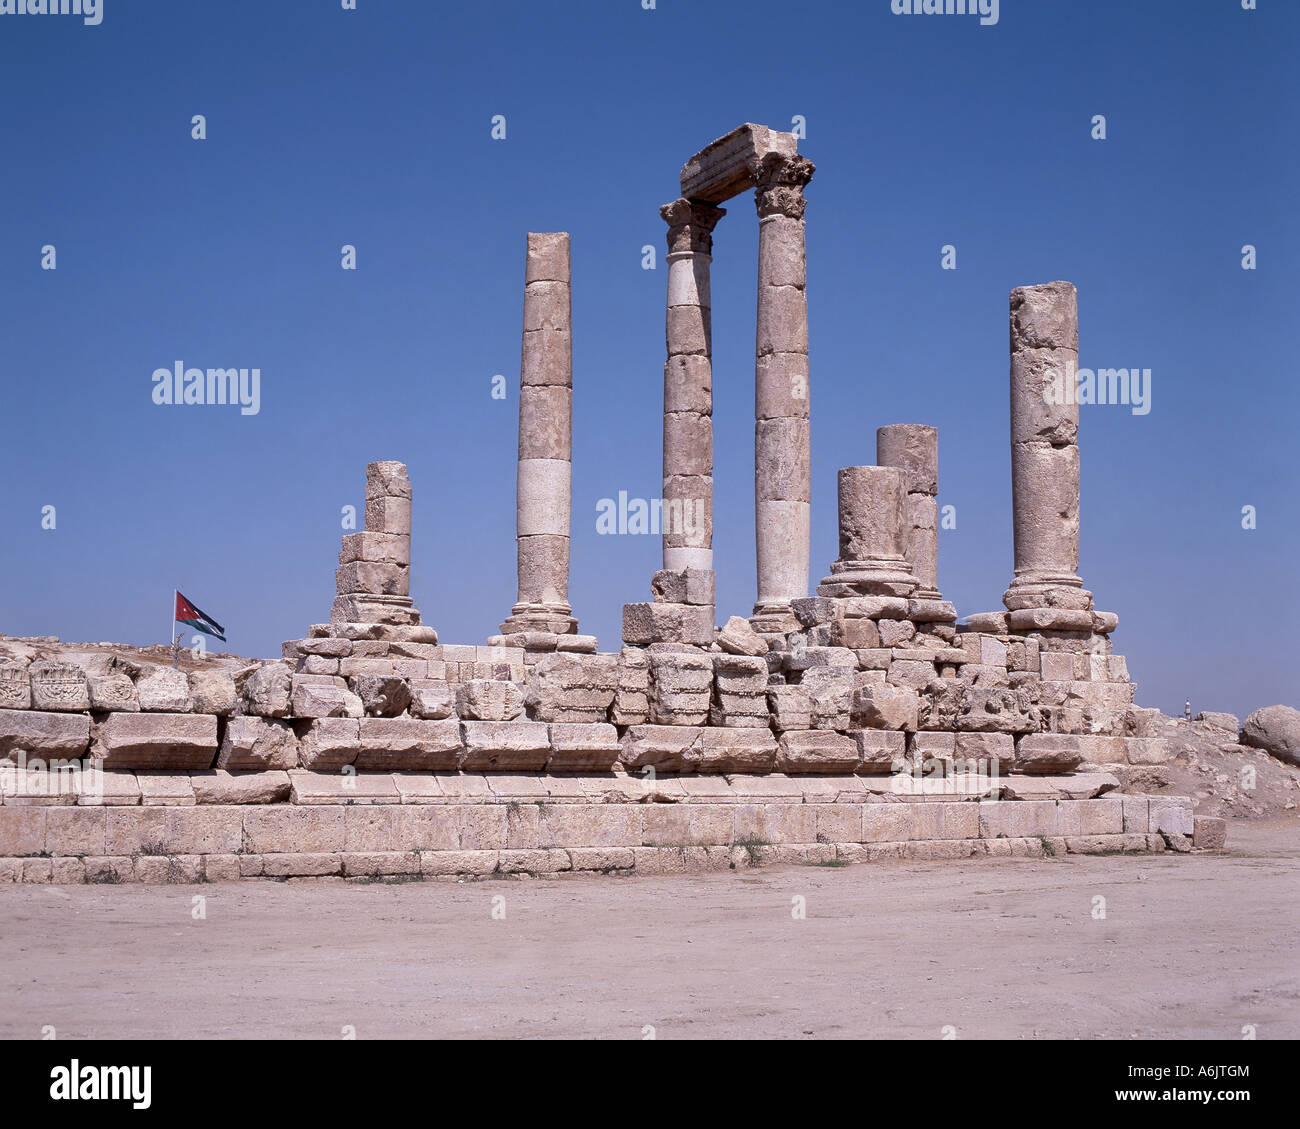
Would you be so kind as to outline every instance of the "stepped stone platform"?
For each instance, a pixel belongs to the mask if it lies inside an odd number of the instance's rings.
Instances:
[[[1038,857],[1075,853],[1185,851],[1213,838],[1221,821],[1195,821],[1189,798],[1105,795],[1117,782],[1105,774],[912,782],[916,791],[899,792],[898,780],[855,776],[694,776],[646,781],[612,775],[530,776],[507,774],[324,774],[296,771],[243,774],[110,774],[84,795],[8,796],[0,811],[0,882],[193,882],[255,877],[479,876],[580,871],[662,873],[741,868],[766,862],[803,864],[982,857]]]
[[[1018,288],[1010,294],[1011,476],[1015,567],[1000,610],[961,617],[938,587],[938,432],[925,424],[887,424],[876,431],[876,463],[838,470],[839,550],[813,596],[809,594],[811,473],[804,191],[815,171],[792,136],[747,123],[690,158],[680,177],[681,196],[660,209],[668,230],[663,436],[663,567],[651,576],[651,600],[624,605],[622,647],[605,651],[579,628],[568,594],[573,396],[570,246],[567,233],[529,233],[526,250],[517,473],[517,599],[487,644],[445,645],[411,600],[413,487],[402,462],[370,462],[366,474],[364,530],[343,536],[329,621],[284,644],[280,661],[186,672],[99,655],[0,661],[0,878],[28,881],[143,881],[251,876],[480,874],[577,870],[653,871],[739,865],[760,857],[810,862],[1222,846],[1223,821],[1194,819],[1191,799],[1146,794],[1168,782],[1158,711],[1139,708],[1125,658],[1112,650],[1118,615],[1097,610],[1079,575],[1079,402],[1068,392],[1078,366],[1078,296],[1067,281]],[[713,452],[709,266],[720,203],[752,188],[760,226],[755,431],[756,603],[718,625],[712,542]]]

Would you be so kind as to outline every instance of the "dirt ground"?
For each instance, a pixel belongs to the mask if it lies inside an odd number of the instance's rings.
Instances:
[[[1300,821],[1235,822],[1224,854],[1092,857],[774,868],[686,877],[616,877],[359,884],[313,880],[186,886],[5,887],[0,892],[0,1037],[39,1038],[48,1024],[59,1038],[308,1038],[375,1037],[940,1038],[952,1027],[957,1038],[1239,1038],[1250,1024],[1260,1039],[1300,1038]],[[795,917],[796,897],[804,899],[806,918]]]

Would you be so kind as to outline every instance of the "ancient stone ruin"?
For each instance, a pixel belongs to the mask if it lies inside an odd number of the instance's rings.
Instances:
[[[584,870],[658,872],[795,862],[1160,850],[1222,845],[1223,821],[1193,818],[1191,798],[1147,795],[1142,787],[1167,756],[1152,710],[1137,709],[1124,658],[1111,650],[1118,616],[1097,610],[1079,575],[1078,403],[1049,394],[1077,369],[1076,289],[1065,281],[1015,289],[1010,296],[1011,449],[1015,568],[1000,611],[971,614],[963,624],[937,585],[938,436],[932,426],[901,424],[878,428],[876,463],[838,471],[839,552],[810,595],[810,410],[803,191],[815,171],[790,135],[747,123],[699,152],[681,170],[680,197],[662,208],[669,248],[663,431],[663,568],[651,577],[651,601],[624,606],[622,649],[602,651],[579,627],[568,597],[572,399],[570,239],[563,232],[527,235],[518,450],[518,600],[486,645],[442,644],[410,600],[412,487],[401,462],[367,466],[364,531],[344,535],[331,618],[284,647],[282,660],[227,671],[22,660],[0,667],[0,877],[28,881],[158,881],[323,875],[453,875]],[[751,614],[717,625],[712,543],[710,248],[724,201],[753,188],[760,226],[756,358],[755,483],[757,598]]]

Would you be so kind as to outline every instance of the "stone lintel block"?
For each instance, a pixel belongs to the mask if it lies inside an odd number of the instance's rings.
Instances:
[[[695,767],[700,773],[768,773],[776,767],[777,753],[777,742],[770,729],[765,726],[741,728],[706,728],[701,730],[699,742],[695,747],[698,757]]]
[[[662,772],[693,772],[698,766],[701,756],[698,746],[703,730],[693,726],[659,725],[646,724],[629,726],[621,741],[620,762],[631,770],[650,766]]]
[[[551,753],[548,727],[545,723],[525,721],[464,721],[461,726],[466,753],[461,766],[467,771],[539,771],[544,768]]]
[[[860,774],[883,775],[898,771],[903,765],[906,736],[903,732],[871,729],[852,730],[848,735],[854,742],[857,748],[858,762],[855,771]]]
[[[218,751],[216,715],[122,713],[110,713],[92,726],[91,756],[114,769],[205,769],[210,768]]]
[[[576,771],[599,772],[611,769],[618,760],[621,749],[618,732],[614,725],[606,723],[552,723],[549,727],[551,753],[545,769],[550,772],[572,772]]]
[[[389,771],[411,770],[450,771],[459,767],[464,753],[460,723],[454,718],[434,720],[401,717],[397,718],[360,718],[358,733],[361,747],[353,763],[358,770]]]
[[[0,709],[0,755],[13,755],[24,751],[30,756],[70,759],[79,757],[86,752],[90,742],[90,718],[87,714],[44,711]]]
[[[1019,738],[1016,743],[1015,771],[1031,774],[1047,774],[1069,772],[1084,760],[1086,745],[1078,736],[1065,734],[1039,733],[1030,733]]]
[[[189,777],[196,805],[212,805],[274,804],[288,801],[290,797],[290,778],[287,771],[275,770],[231,773],[221,768],[202,772],[191,773]]]
[[[751,123],[745,123],[712,142],[689,159],[681,170],[680,185],[682,197],[718,204],[754,186],[752,167],[770,152],[790,157],[797,153],[797,136],[792,133],[775,131],[768,127]]]
[[[860,752],[858,744],[854,739],[837,733],[817,730],[789,731],[782,734],[778,744],[776,767],[778,771],[788,773],[832,773],[843,774],[856,772],[860,762]]]

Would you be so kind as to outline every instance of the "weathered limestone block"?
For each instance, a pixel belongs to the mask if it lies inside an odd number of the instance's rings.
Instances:
[[[30,681],[31,707],[38,710],[69,712],[89,710],[89,690],[85,672],[78,666],[42,660],[32,664],[28,671]]]
[[[463,754],[462,736],[457,719],[427,720],[407,718],[365,717],[359,720],[360,751],[353,762],[358,770],[398,771],[402,770],[449,771],[459,767]]]
[[[701,731],[700,739],[695,748],[698,758],[693,767],[700,773],[766,773],[772,771],[777,758],[777,742],[768,728],[739,728],[719,729],[707,728]]]
[[[1216,850],[1221,849],[1226,845],[1227,829],[1226,820],[1222,818],[1203,816],[1195,816],[1193,822],[1193,846],[1198,849]]]
[[[771,687],[767,690],[767,701],[773,727],[778,733],[813,729],[812,718],[812,704],[807,690],[801,685],[779,685]]]
[[[246,713],[266,717],[284,717],[289,715],[293,673],[286,663],[276,662],[262,665],[245,680],[242,690]]]
[[[891,685],[907,688],[918,692],[924,690],[938,675],[935,663],[931,661],[901,660],[895,657],[891,662],[887,674],[887,682]]]
[[[905,768],[905,747],[906,737],[903,732],[872,729],[856,729],[847,734],[855,742],[858,758],[856,773],[882,775],[900,771]]]
[[[111,713],[93,724],[90,755],[106,767],[116,769],[206,769],[212,766],[218,747],[217,719],[214,715],[178,714]]]
[[[716,575],[712,569],[701,569],[690,568],[679,570],[659,570],[652,575],[651,587],[655,602],[713,607],[715,603]]]
[[[231,717],[224,721],[216,763],[216,768],[228,770],[285,770],[298,767],[298,738],[288,722],[265,719],[257,716]]]
[[[466,753],[461,766],[466,771],[539,771],[544,768],[551,753],[547,724],[530,721],[464,721],[461,726]]]
[[[920,728],[930,730],[1018,733],[1032,733],[1042,729],[1042,715],[1031,694],[1024,690],[981,689],[951,680],[944,680],[942,687],[934,686],[922,696],[919,717]]]
[[[458,685],[456,692],[456,706],[458,716],[463,719],[485,721],[512,721],[524,712],[524,696],[520,688],[508,681],[473,679]]]
[[[854,739],[833,732],[811,731],[790,731],[782,734],[779,740],[776,761],[777,771],[788,773],[854,773],[860,762],[859,746]]]
[[[1084,760],[1084,750],[1080,738],[1070,735],[1058,734],[1031,733],[1017,739],[1014,770],[1028,774],[1069,772]]]
[[[234,713],[237,700],[234,678],[227,670],[198,670],[188,673],[189,697],[193,712],[229,716]]]
[[[626,659],[616,654],[582,654],[558,653],[541,658],[531,669],[525,702],[530,717],[540,721],[568,723],[588,723],[605,722],[623,677],[622,672]]]
[[[404,566],[410,566],[410,537],[394,534],[362,531],[343,535],[339,562],[340,566],[362,561]]]
[[[314,719],[306,723],[300,723],[294,727],[299,739],[299,763],[303,768],[319,771],[334,769],[353,764],[360,751],[359,721],[355,718],[329,717]]]
[[[403,713],[411,703],[412,694],[410,685],[402,678],[394,674],[353,674],[348,679],[348,686],[361,702],[365,715],[371,717],[395,717]]]
[[[138,712],[140,708],[134,682],[125,674],[90,675],[88,679],[91,708],[96,711],[105,712]],[[233,695],[233,681],[231,687]]]
[[[1011,733],[986,732],[960,732],[956,734],[954,756],[958,771],[990,773],[995,769],[1001,775],[1010,774],[1013,770],[1015,755],[1015,739]]]
[[[336,571],[336,585],[339,594],[379,594],[397,596],[409,596],[409,566],[369,561],[352,561],[339,567]]]
[[[897,730],[915,731],[918,726],[918,713],[922,700],[916,691],[907,688],[885,684],[861,686],[855,690],[852,705],[851,721],[854,726],[866,729]]]
[[[623,641],[629,644],[648,645],[657,642],[678,642],[707,647],[713,643],[715,632],[712,607],[680,604],[656,603],[631,603],[623,606]]]
[[[27,665],[19,663],[0,663],[0,709],[31,709],[31,685]]]
[[[617,730],[613,725],[606,723],[553,723],[549,726],[551,754],[546,766],[547,772],[606,772],[617,762],[621,748]]]
[[[693,772],[698,766],[701,756],[698,746],[703,730],[693,727],[670,725],[636,725],[628,728],[621,741],[620,761],[629,768],[652,767],[661,772]]]
[[[723,651],[733,655],[754,656],[764,656],[769,650],[768,642],[754,630],[749,621],[741,617],[731,616],[718,632],[716,640],[717,644]]]
[[[650,654],[651,684],[651,721],[657,725],[677,725],[692,726],[704,724],[708,717],[713,685],[713,665],[709,654],[690,652],[662,652]]]
[[[365,508],[365,530],[369,532],[409,536],[411,529],[412,504],[410,498],[386,497],[375,497],[366,499]]]
[[[851,714],[855,688],[855,673],[853,668],[844,666],[828,666],[809,669],[804,674],[800,684],[808,695],[812,712],[812,728],[822,730],[847,730],[851,723]]]
[[[231,773],[221,769],[192,773],[190,777],[196,804],[272,804],[288,801],[290,794],[290,777],[286,771],[268,771]]]
[[[90,718],[83,714],[22,710],[0,709],[0,755],[12,755],[23,751],[30,757],[70,759],[77,758],[86,752],[90,741]]]
[[[425,685],[416,680],[410,684],[410,694],[409,711],[412,716],[420,719],[437,720],[449,718],[455,714],[455,699],[453,690],[444,683]]]
[[[619,681],[609,719],[616,725],[623,726],[645,724],[649,718],[649,695],[650,679],[648,654],[643,649],[625,646],[621,651],[619,667]]]
[[[1151,831],[1165,835],[1179,835],[1190,836],[1194,835],[1193,800],[1187,797],[1172,797],[1150,796],[1149,801],[1149,823]]]
[[[177,669],[158,667],[145,673],[137,680],[136,689],[140,708],[145,711],[164,712],[191,712],[189,682],[185,673]]]
[[[359,718],[365,713],[360,699],[343,686],[332,684],[328,676],[294,675],[292,679],[292,693],[291,698],[293,715],[298,718],[327,718],[338,717]],[[317,677],[324,678],[322,682],[315,681]]]

